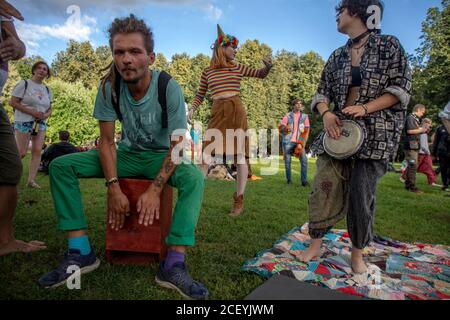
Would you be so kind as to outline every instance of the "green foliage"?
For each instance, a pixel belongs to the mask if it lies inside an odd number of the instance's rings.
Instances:
[[[442,9],[434,7],[429,9],[426,20],[422,23],[422,41],[421,45],[416,52],[416,56],[412,57],[413,71],[413,82],[414,94],[411,107],[417,103],[421,103],[427,105],[427,112],[428,116],[434,119],[436,124],[439,124],[437,115],[443,108],[450,99],[450,4],[450,0],[442,0]]]
[[[156,58],[153,68],[160,70],[163,70],[167,72],[169,67],[169,64],[166,58],[163,53],[158,53],[156,56]]]
[[[15,65],[16,64],[10,64],[9,67],[8,79],[3,89],[3,93],[1,99],[2,103],[6,110],[9,116],[11,117],[13,113],[12,107],[10,107],[9,102],[11,97],[11,93],[16,84],[22,79]]]
[[[95,52],[89,41],[82,42],[80,43],[73,40],[70,40],[65,51],[61,51],[56,54],[56,57],[52,64],[53,71],[57,77],[64,81],[73,83],[79,81],[88,89],[96,87],[102,75],[101,70],[108,66],[112,59],[108,59],[104,60],[107,55],[108,49],[104,46],[99,48]]]
[[[47,133],[47,138],[53,142],[58,141],[58,133],[62,130],[66,130],[70,132],[71,136],[71,142],[77,145],[84,145],[89,142],[94,140],[99,135],[98,122],[92,116],[94,103],[97,89],[86,89],[80,82],[74,83],[68,83],[58,79],[54,79],[48,84],[52,91],[54,99],[52,106],[53,111],[49,121],[49,127]]]

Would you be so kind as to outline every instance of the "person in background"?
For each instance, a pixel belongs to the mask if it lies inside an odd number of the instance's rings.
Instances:
[[[300,99],[295,99],[292,103],[292,111],[285,115],[280,124],[280,131],[283,137],[283,146],[285,165],[286,177],[288,186],[292,184],[291,173],[291,160],[293,153],[300,159],[301,169],[301,185],[305,187],[308,186],[307,174],[308,168],[308,158],[305,150],[305,146],[309,136],[310,126],[309,116],[303,112],[303,106]]]
[[[409,191],[419,194],[423,194],[423,192],[416,187],[416,175],[419,161],[420,139],[421,134],[427,133],[429,129],[427,125],[421,126],[421,118],[426,114],[426,107],[421,104],[417,104],[413,109],[412,113],[407,117],[405,127],[406,134],[404,146],[405,158],[407,165],[405,176],[405,188]]]
[[[442,188],[443,191],[450,191],[450,132],[443,123],[442,125],[437,128],[436,131],[433,142],[432,155],[437,159],[439,163],[439,167],[443,185]],[[441,113],[440,116],[444,124],[445,118],[445,114]]]
[[[41,159],[42,148],[45,140],[47,125],[47,121],[51,114],[52,95],[50,89],[44,84],[44,80],[49,78],[51,75],[50,69],[47,63],[43,61],[38,61],[31,67],[32,75],[31,79],[19,81],[12,91],[11,96],[10,104],[14,109],[14,123],[16,141],[22,159],[26,156],[31,138],[31,160],[30,162],[27,186],[33,188],[41,188],[35,181]]]
[[[430,133],[432,126],[432,121],[428,118],[423,118],[421,125],[423,127],[427,127],[428,131],[420,135],[420,147],[419,151],[418,160],[417,172],[425,174],[427,177],[428,184],[431,186],[442,187],[441,185],[436,184],[437,177],[435,172],[433,168],[433,162],[431,154],[429,147],[429,139],[428,134]],[[406,181],[406,170],[402,173],[401,181]]]
[[[79,149],[69,142],[70,138],[70,133],[67,131],[59,131],[59,138],[60,142],[51,145],[47,147],[41,157],[41,164],[42,172],[48,174],[48,169],[52,161],[57,158],[64,155],[74,153],[79,151]]]

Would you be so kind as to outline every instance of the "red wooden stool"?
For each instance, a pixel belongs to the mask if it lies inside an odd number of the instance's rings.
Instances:
[[[122,191],[127,197],[130,203],[130,215],[125,220],[123,228],[118,231],[113,230],[108,222],[106,234],[106,248],[105,252],[107,262],[114,264],[126,264],[149,265],[160,261],[165,258],[167,251],[167,247],[165,243],[165,239],[168,234],[172,218],[172,209],[173,191],[171,187],[166,185],[162,192],[161,197],[160,213],[159,220],[154,219],[153,225],[146,227],[138,223],[139,214],[137,213],[136,204],[139,198],[148,188],[152,184],[151,180],[138,179],[134,178],[120,178],[119,183]]]

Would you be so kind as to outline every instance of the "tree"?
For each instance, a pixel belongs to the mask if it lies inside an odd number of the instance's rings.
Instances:
[[[442,10],[435,7],[429,9],[426,20],[422,23],[422,42],[420,46],[416,51],[416,56],[411,57],[413,68],[413,96],[411,106],[417,103],[427,104],[427,114],[437,120],[437,114],[445,105],[450,99],[450,0],[442,0]]]
[[[292,98],[292,80],[294,76],[293,67],[294,63],[297,58],[297,53],[282,50],[276,54],[270,76],[268,80],[268,107],[265,112],[267,128],[277,128],[282,117],[289,111]]]
[[[53,97],[52,109],[53,109],[51,117],[49,119],[49,125],[47,133],[47,138],[54,142],[58,140],[58,133],[62,130],[66,130],[70,132],[71,136],[71,141],[76,145],[83,145],[90,141],[94,141],[99,134],[98,125],[98,121],[94,119],[92,115],[95,98],[97,91],[96,89],[86,89],[80,82],[74,83],[68,83],[58,79],[54,79],[49,82],[49,86],[52,91]]]
[[[11,96],[11,93],[15,85],[22,79],[15,65],[16,64],[10,64],[9,68],[8,79],[3,89],[2,99],[2,103],[6,110],[8,115],[11,117],[13,113],[12,107],[10,108],[8,107]]]
[[[70,39],[68,46],[65,51],[61,51],[57,53],[52,65],[56,76],[64,81],[74,83],[80,81],[84,87],[89,89],[97,86],[101,76],[101,71],[107,64],[103,61],[99,59],[105,56],[106,49],[102,48],[98,51],[100,55],[97,55],[89,41],[82,42],[80,43]]]
[[[247,110],[247,114],[249,127],[254,129],[263,128],[267,128],[268,122],[273,120],[266,117],[265,111],[268,107],[268,91],[267,84],[270,78],[263,80],[258,79],[244,78],[241,84],[241,95],[242,101]],[[243,64],[247,65],[254,68],[262,68],[264,65],[262,61],[265,58],[272,55],[272,49],[266,45],[261,43],[257,40],[247,40],[241,47],[237,54],[237,60]]]
[[[163,53],[158,53],[156,56],[156,58],[153,68],[160,70],[168,71],[169,67],[169,63],[165,57]]]
[[[179,83],[182,89],[184,94],[187,101],[191,101],[192,95],[192,88],[190,87],[191,77],[193,76],[192,69],[192,62],[190,58],[186,52],[181,54],[175,54],[172,58],[171,64],[168,69],[173,78]]]

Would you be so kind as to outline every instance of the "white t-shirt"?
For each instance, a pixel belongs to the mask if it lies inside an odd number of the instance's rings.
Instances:
[[[28,86],[25,93],[25,81],[21,80],[14,88],[11,95],[18,98],[22,99],[21,102],[23,105],[32,109],[39,112],[47,112],[49,108],[52,101],[52,95],[50,89],[47,92],[47,87],[43,84],[39,84],[29,79],[28,81]],[[14,117],[14,122],[22,122],[35,121],[34,117],[28,114],[22,112],[18,110],[15,110]]]

